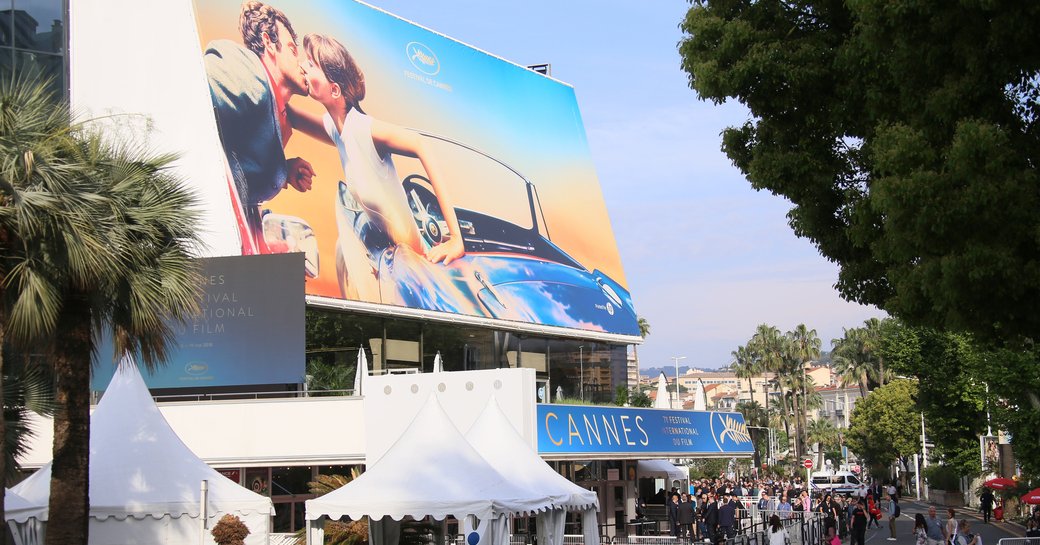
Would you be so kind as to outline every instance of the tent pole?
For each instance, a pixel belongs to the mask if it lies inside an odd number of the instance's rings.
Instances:
[[[202,480],[200,487],[200,516],[201,520],[200,527],[200,545],[206,545],[206,540],[208,517],[207,509],[208,501],[208,480]]]

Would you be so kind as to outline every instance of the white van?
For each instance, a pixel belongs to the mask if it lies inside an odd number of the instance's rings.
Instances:
[[[821,471],[819,472],[814,472],[811,477],[811,487],[813,491],[818,492],[836,494],[849,494],[859,497],[865,495],[866,487],[854,473],[846,471]]]

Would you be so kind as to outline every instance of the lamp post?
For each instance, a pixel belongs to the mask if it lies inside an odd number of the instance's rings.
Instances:
[[[583,350],[584,346],[580,344],[579,349],[580,378],[579,386],[580,390],[580,397],[581,401],[584,401],[584,387],[583,382],[584,378],[583,363]]]
[[[675,392],[675,404],[672,408],[674,409],[678,408],[675,405],[678,405],[679,395],[679,371],[678,362],[687,358],[684,356],[674,356],[670,358],[674,361],[676,375]]]

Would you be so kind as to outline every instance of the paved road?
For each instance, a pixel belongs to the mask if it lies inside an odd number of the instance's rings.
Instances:
[[[916,545],[916,540],[913,535],[914,515],[919,512],[927,516],[928,504],[904,500],[901,504],[901,516],[896,522],[896,541],[886,540],[890,535],[887,518],[881,521],[881,527],[868,529],[866,535],[866,543],[870,545]],[[1005,523],[998,523],[991,520],[990,524],[983,523],[978,512],[968,509],[958,509],[957,518],[962,518],[968,521],[971,533],[980,535],[982,539],[982,545],[997,545],[1000,538],[1015,537],[1020,537],[1024,534],[1019,527]],[[937,507],[939,518],[945,522],[946,518],[945,508]]]

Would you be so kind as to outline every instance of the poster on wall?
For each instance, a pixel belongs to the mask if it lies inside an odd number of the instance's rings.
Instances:
[[[220,257],[201,259],[203,286],[199,295],[200,313],[196,319],[175,326],[175,342],[167,364],[151,372],[142,368],[142,375],[149,389],[196,388],[266,384],[293,384],[302,382],[305,372],[305,334],[304,330],[305,308],[302,275],[304,256],[299,253],[273,255]],[[110,338],[99,343],[91,388],[99,392],[106,388],[117,367],[111,362],[113,347]]]
[[[306,256],[306,294],[337,299],[631,336],[640,332],[572,87],[358,2],[338,0],[276,0],[269,3],[234,0],[194,0],[201,52],[227,168],[225,178],[245,255],[302,251]]]

